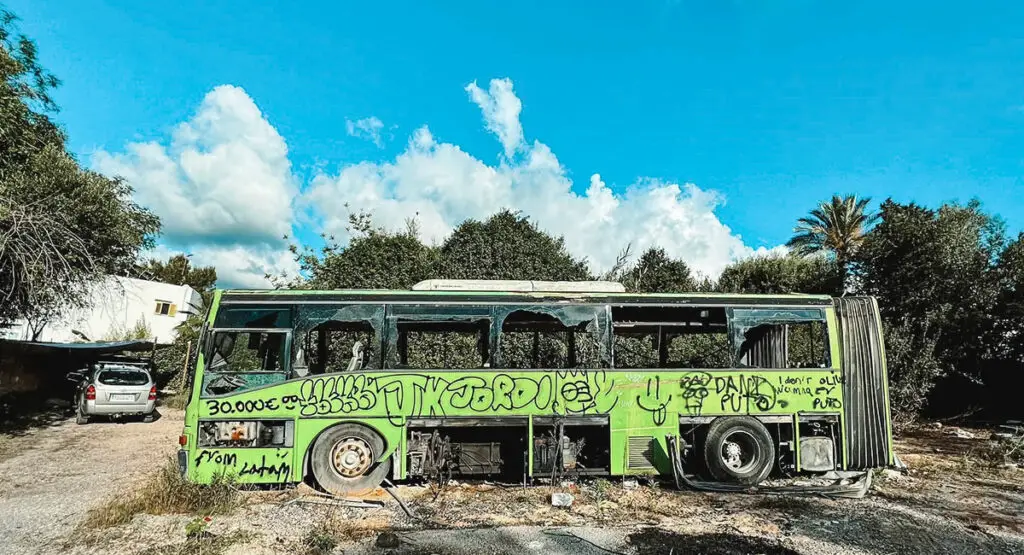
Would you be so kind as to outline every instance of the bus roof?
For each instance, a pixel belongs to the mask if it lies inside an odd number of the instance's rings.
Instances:
[[[341,290],[308,290],[298,289],[252,290],[220,290],[222,302],[313,302],[345,301],[366,302],[370,301],[389,302],[430,302],[449,301],[468,302],[477,301],[485,303],[506,302],[514,303],[561,302],[597,303],[710,304],[742,305],[746,304],[769,305],[832,305],[832,297],[825,295],[803,294],[744,294],[695,292],[691,293],[565,292],[539,291],[530,292],[516,291],[457,291],[435,290],[377,290],[363,289]]]

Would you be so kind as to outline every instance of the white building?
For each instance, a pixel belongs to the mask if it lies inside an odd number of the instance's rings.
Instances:
[[[169,343],[173,341],[176,327],[187,319],[190,314],[202,314],[203,304],[201,295],[190,287],[123,277],[112,276],[93,286],[90,303],[83,309],[69,307],[68,312],[55,321],[47,322],[36,340],[44,342],[62,342],[99,341],[121,339],[127,333],[144,324],[150,335],[158,343]],[[6,328],[0,328],[0,339],[32,340],[32,328],[28,322],[21,320]]]

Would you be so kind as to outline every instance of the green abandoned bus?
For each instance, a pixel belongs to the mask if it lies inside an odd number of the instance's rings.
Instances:
[[[347,495],[375,488],[386,480],[442,480],[448,477],[496,477],[518,482],[572,476],[672,476],[684,472],[701,477],[698,483],[748,489],[771,477],[862,471],[894,465],[884,350],[877,304],[873,298],[808,295],[630,294],[615,282],[520,282],[427,280],[408,290],[240,290],[216,291],[205,322],[194,367],[187,380],[189,393],[178,463],[187,479],[203,483],[228,474],[239,483],[280,484],[307,481],[337,495]]]

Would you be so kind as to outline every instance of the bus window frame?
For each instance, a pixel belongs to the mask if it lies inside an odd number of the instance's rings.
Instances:
[[[253,375],[286,374],[286,378],[272,385],[293,379],[291,355],[293,330],[289,328],[250,328],[231,327],[227,328],[209,328],[209,338],[204,355],[204,366],[199,395],[199,399],[219,398],[249,391],[251,389],[244,389],[233,391],[218,395],[213,395],[206,392],[207,375],[238,374]],[[276,371],[261,370],[246,372],[211,372],[209,367],[212,362],[213,351],[216,347],[214,340],[215,334],[223,332],[270,334],[273,333],[285,335],[281,359],[282,370]],[[258,387],[266,387],[265,384]]]
[[[529,304],[509,304],[495,305],[492,310],[490,347],[491,351],[490,358],[493,369],[521,372],[544,372],[554,370],[612,370],[612,336],[611,306],[607,303],[581,303],[571,305]],[[599,349],[598,356],[600,364],[596,366],[577,366],[558,368],[508,368],[503,358],[501,337],[503,333],[505,321],[510,315],[521,312],[548,316],[559,322],[568,331],[593,335]],[[583,330],[573,330],[579,326],[583,326]],[[594,330],[587,329],[593,323]]]
[[[408,303],[386,303],[385,308],[382,333],[381,371],[488,371],[493,370],[493,348],[490,344],[494,334],[494,306],[486,304],[456,304],[417,302]],[[432,368],[409,368],[401,366],[399,343],[400,339],[399,324],[421,322],[425,323],[456,322],[470,323],[486,321],[486,331],[481,329],[482,338],[486,342],[487,366],[472,368],[454,368],[450,369]],[[434,311],[418,311],[424,308],[434,308]]]
[[[657,337],[659,346],[658,365],[649,368],[629,367],[624,367],[613,364],[615,370],[632,372],[643,371],[663,372],[668,371],[729,371],[738,369],[735,363],[732,327],[732,307],[715,304],[688,304],[684,305],[636,303],[616,304],[608,303],[611,347],[615,348],[616,328],[625,330],[634,327],[642,328],[646,326],[658,328],[658,332],[648,332]],[[661,366],[661,354],[662,343],[667,347],[671,336],[686,334],[671,331],[664,328],[687,328],[686,322],[646,320],[640,321],[623,321],[614,319],[614,307],[647,308],[655,309],[662,308],[693,310],[710,310],[719,309],[723,310],[725,318],[724,328],[728,349],[729,366],[705,368],[666,365],[669,361],[665,359],[666,366]],[[693,335],[717,333],[723,333],[719,329],[694,333]],[[616,326],[617,322],[624,325]]]
[[[835,371],[837,362],[833,358],[831,349],[833,334],[828,322],[828,312],[827,307],[808,307],[760,306],[754,307],[745,306],[741,307],[728,307],[727,312],[727,318],[730,342],[732,350],[732,368],[739,370],[790,371],[796,370],[805,371]],[[822,367],[806,368],[776,367],[764,368],[740,363],[742,356],[741,350],[747,331],[762,325],[787,325],[820,322],[824,327],[826,339],[823,343],[828,361],[828,365]],[[736,316],[736,312],[751,313],[761,313],[776,312],[780,316],[760,318],[753,316]],[[818,312],[817,318],[801,313]],[[789,346],[787,340],[787,360]],[[785,317],[785,313],[792,314]]]
[[[369,365],[358,370],[359,372],[383,370],[383,363],[387,322],[387,303],[368,303],[347,302],[327,303],[305,303],[297,302],[292,305],[292,327],[293,337],[298,336],[304,344],[307,335],[323,324],[334,322],[341,324],[368,323],[372,329],[373,341],[377,348],[377,355],[368,360]],[[296,351],[293,349],[289,354],[294,369]],[[356,313],[346,318],[336,318],[344,315],[349,309]],[[329,311],[333,311],[330,317],[319,317],[321,313],[325,314]],[[306,378],[315,375],[324,375],[330,372],[307,374]],[[369,314],[357,315],[361,311]],[[346,371],[342,370],[333,373],[342,373]],[[308,355],[305,355],[308,362]]]

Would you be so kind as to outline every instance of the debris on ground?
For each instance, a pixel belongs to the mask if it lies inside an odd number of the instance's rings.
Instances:
[[[961,439],[974,439],[975,435],[971,432],[964,430],[960,428],[952,428],[945,432],[947,435],[951,435]]]
[[[572,506],[574,499],[574,495],[567,493],[552,493],[551,498],[551,505],[555,507],[568,507]]]
[[[379,548],[389,549],[390,548],[396,548],[400,546],[401,542],[400,538],[394,532],[383,532],[378,535],[375,542],[375,546]]]
[[[1000,446],[987,438],[990,432],[964,426],[974,439],[948,436],[943,429],[927,426],[909,429],[894,442],[901,459],[913,468],[912,477],[894,470],[882,470],[867,497],[856,500],[784,495],[714,494],[677,490],[655,479],[592,479],[574,476],[563,489],[562,478],[530,486],[468,480],[441,488],[428,484],[387,484],[416,515],[409,518],[383,488],[368,498],[335,500],[302,485],[277,490],[243,491],[245,505],[214,520],[209,531],[221,543],[237,538],[222,554],[344,553],[348,555],[510,554],[544,553],[551,555],[605,554],[660,555],[685,553],[798,555],[908,553],[974,554],[979,553],[1024,553],[1024,474],[1021,461],[998,458],[982,458],[984,448]],[[0,463],[0,555],[12,554],[193,553],[181,535],[194,515],[140,514],[129,522],[98,531],[89,530],[87,543],[78,526],[79,515],[122,494],[118,480],[127,473],[142,478],[175,453],[182,415],[173,412],[150,427],[142,424],[73,426],[66,419],[27,438],[16,438],[16,456]],[[73,488],[68,485],[85,473],[96,473],[100,483]],[[73,460],[54,460],[52,453],[70,446],[81,451]],[[132,456],[142,443],[147,446],[147,457]],[[828,479],[854,479],[836,471]],[[945,453],[932,453],[940,445]]]

